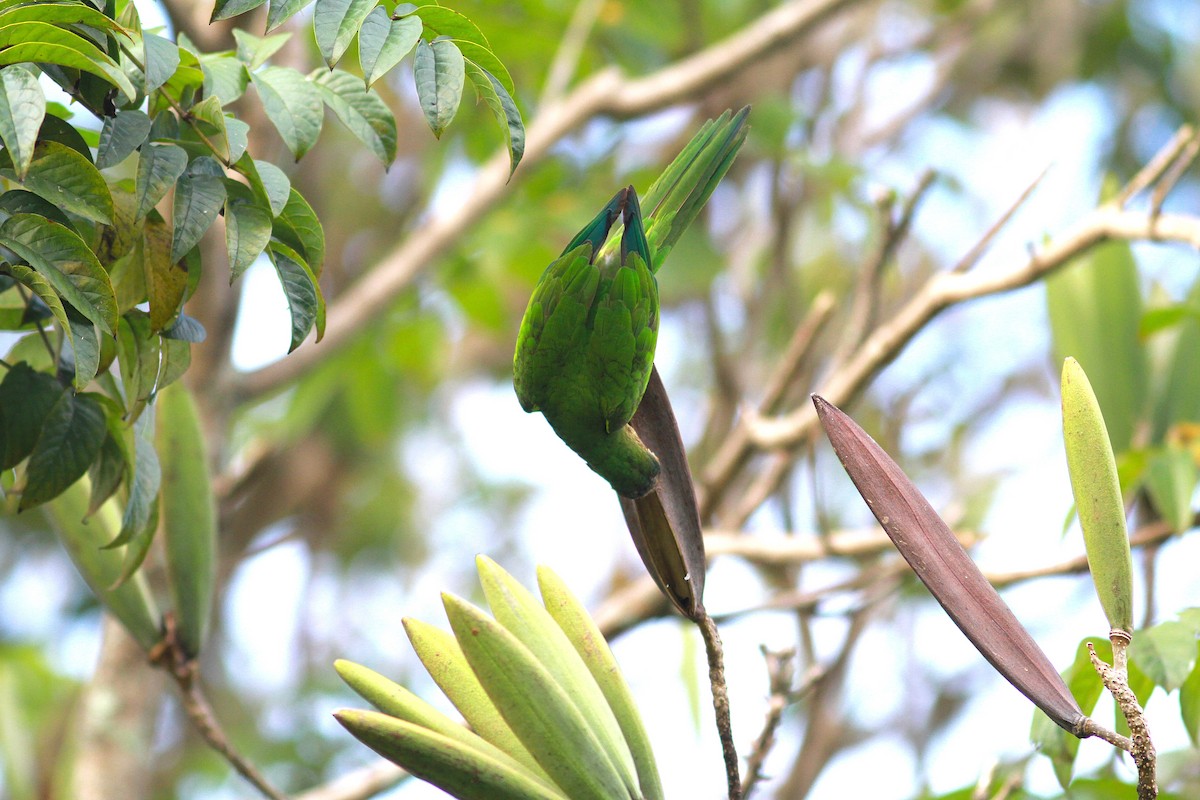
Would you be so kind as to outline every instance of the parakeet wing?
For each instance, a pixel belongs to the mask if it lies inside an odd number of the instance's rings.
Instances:
[[[629,421],[641,400],[653,365],[659,319],[656,281],[642,257],[635,252],[627,256],[626,265],[618,269],[611,281],[603,281],[595,304],[590,338],[587,344],[588,374],[596,377],[597,400],[607,433],[614,431]]]

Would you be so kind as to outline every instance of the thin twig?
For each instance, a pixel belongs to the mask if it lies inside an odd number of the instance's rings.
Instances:
[[[765,760],[775,743],[775,733],[783,717],[783,713],[792,701],[791,686],[794,670],[795,649],[772,651],[763,646],[760,649],[766,663],[769,690],[768,707],[763,727],[748,756],[742,787],[743,796],[749,798],[757,782],[764,777],[761,771]]]
[[[362,768],[343,774],[329,782],[296,796],[294,800],[365,800],[389,789],[410,776],[406,771],[390,762],[381,759]]]
[[[1195,134],[1193,127],[1185,124],[1178,129],[1171,138],[1134,176],[1118,193],[1113,201],[1118,208],[1124,208],[1131,199],[1156,181],[1164,173]]]
[[[1152,217],[1156,217],[1161,213],[1161,209],[1166,197],[1196,158],[1200,150],[1200,133],[1194,133],[1170,167],[1164,174],[1155,187],[1150,199],[1150,213]]]
[[[1029,184],[1025,189],[1011,204],[956,264],[950,271],[956,273],[965,273],[974,267],[990,247],[994,239],[1032,195],[1052,168],[1048,164]]]
[[[165,670],[174,680],[179,690],[182,707],[194,727],[208,746],[223,758],[264,796],[272,800],[288,800],[288,796],[274,788],[250,761],[239,753],[229,741],[211,706],[199,685],[197,663],[194,659],[189,658],[176,638],[173,615],[169,613],[164,617],[166,636],[149,654],[151,662]]]
[[[720,738],[726,771],[729,800],[741,800],[743,795],[739,773],[739,762],[733,739],[729,703],[724,671],[722,645],[716,625],[701,604],[695,618],[705,644],[709,670],[709,676],[718,733]]]
[[[542,107],[560,100],[578,65],[583,49],[604,4],[602,0],[579,0],[564,32],[558,48],[547,72],[547,76],[538,105]]]

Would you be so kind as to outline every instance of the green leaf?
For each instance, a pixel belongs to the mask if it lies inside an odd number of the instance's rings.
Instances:
[[[296,160],[300,159],[312,146],[319,136],[323,119],[323,106],[319,90],[296,70],[288,68],[268,66],[250,75],[259,94],[265,111]]]
[[[222,106],[232,103],[243,95],[250,80],[246,66],[237,58],[226,55],[205,54],[200,57],[201,65],[204,76],[204,92],[206,96],[216,96]]]
[[[225,202],[226,196],[224,178],[190,168],[178,182],[173,203],[173,230],[170,254],[170,262],[177,262],[198,243],[201,237],[212,225]],[[201,158],[216,165],[215,160],[205,157]]]
[[[506,144],[510,157],[510,175],[514,172],[523,155],[525,146],[525,130],[522,118],[511,96],[501,83],[495,76],[468,59],[465,64],[466,73],[470,78],[479,98],[483,100],[492,111],[505,134]]]
[[[291,340],[288,352],[294,351],[316,325],[318,342],[323,332],[324,301],[316,280],[301,256],[289,247],[278,242],[272,242],[268,250],[268,254],[276,270],[289,307],[291,319]]]
[[[1194,746],[1200,746],[1200,657],[1181,686],[1179,700],[1182,719]]]
[[[364,19],[359,34],[359,51],[360,63],[366,85],[370,86],[394,67],[416,46],[422,31],[421,19],[411,16],[396,20],[390,18],[384,7],[378,5]]]
[[[261,187],[262,193],[268,202],[272,216],[278,216],[283,210],[286,205],[292,189],[290,180],[285,172],[273,163],[256,159],[252,161],[254,169],[251,179],[252,186],[257,189]]]
[[[314,76],[313,82],[321,89],[325,102],[360,141],[367,145],[386,167],[395,159],[397,143],[397,130],[395,120],[390,110],[380,97],[372,90],[365,88],[360,78],[339,70],[333,70]]]
[[[30,457],[26,473],[26,485],[19,504],[19,510],[24,511],[37,506],[57,496],[82,477],[100,452],[107,431],[104,411],[94,396],[64,391],[49,412]]]
[[[16,280],[31,290],[35,296],[43,302],[64,332],[69,332],[71,326],[65,308],[59,295],[47,278],[26,265],[20,264],[11,264],[7,269]]]
[[[117,490],[130,472],[123,428],[118,416],[116,425],[112,415],[106,414],[108,421],[108,432],[98,457],[89,469],[91,490],[87,513],[94,514]],[[124,409],[118,409],[118,413],[122,413]]]
[[[1189,626],[1177,621],[1167,621],[1137,632],[1129,649],[1130,660],[1157,685],[1170,692],[1181,686],[1195,667],[1197,659],[1197,644],[1196,635]]]
[[[206,338],[206,331],[199,321],[181,312],[172,326],[162,331],[161,336],[165,339],[171,339],[189,343],[203,343]]]
[[[187,285],[187,269],[180,263],[170,258],[172,233],[165,221],[156,211],[147,216],[143,226],[143,266],[150,310],[149,317],[151,330],[156,333],[168,326],[175,317],[181,306]]]
[[[240,15],[256,8],[263,4],[267,0],[216,0],[210,22],[214,22]]]
[[[1086,553],[1096,592],[1111,628],[1133,634],[1132,563],[1123,502],[1111,442],[1097,398],[1082,367],[1075,359],[1068,357],[1064,362],[1061,380],[1063,434],[1070,479],[1085,543]]]
[[[1087,646],[1089,642],[1095,647],[1099,656],[1112,663],[1111,642],[1099,637],[1088,637],[1079,644],[1073,662],[1061,675],[1085,715],[1091,714],[1103,691],[1103,685],[1091,662]],[[1052,760],[1059,783],[1065,788],[1069,785],[1080,740],[1057,725],[1043,712],[1039,709],[1035,711],[1030,737],[1035,746]]]
[[[18,180],[23,180],[31,164],[38,133],[45,115],[46,107],[45,97],[37,78],[23,66],[15,65],[0,69],[0,137],[10,154]]]
[[[153,142],[142,148],[137,171],[135,195],[137,199],[136,218],[140,220],[148,214],[163,198],[174,185],[187,166],[188,159],[186,151],[174,144]]]
[[[1143,411],[1147,373],[1143,351],[1137,336],[1141,307],[1137,267],[1127,242],[1110,242],[1094,249],[1086,257],[1051,275],[1046,282],[1046,293],[1056,355],[1061,359],[1070,356],[1078,360],[1087,374],[1103,412],[1114,452],[1122,452],[1130,446],[1135,426]]]
[[[26,21],[0,27],[0,66],[31,62],[56,65],[79,70],[95,75],[121,90],[130,103],[137,98],[137,91],[117,63],[90,40],[65,29],[40,21]]]
[[[1146,489],[1154,508],[1162,518],[1169,523],[1175,532],[1180,533],[1192,527],[1194,517],[1191,501],[1198,479],[1196,464],[1191,452],[1181,449],[1170,448],[1151,457],[1144,478]]]
[[[101,132],[96,161],[97,168],[102,169],[117,165],[145,142],[152,126],[152,121],[142,110],[131,109],[117,112],[115,116],[105,117]]]
[[[33,213],[55,221],[72,230],[78,232],[74,225],[63,211],[45,199],[31,192],[21,189],[14,189],[0,195],[0,210],[9,215],[24,213]]]
[[[225,223],[227,251],[230,267],[230,283],[241,276],[244,272],[264,250],[271,238],[272,226],[272,217],[268,210],[257,204],[247,189],[248,199],[238,198],[231,190],[225,209]]]
[[[167,336],[168,331],[164,331],[161,336],[160,347],[161,356],[160,367],[156,382],[157,387],[160,391],[164,388],[178,381],[186,372],[190,365],[191,359],[191,342],[181,338]],[[178,327],[178,321],[175,326],[171,330]]]
[[[414,75],[418,97],[427,122],[435,136],[439,138],[445,128],[454,117],[461,102],[465,76],[465,63],[461,52],[454,42],[443,38],[427,44],[423,39],[418,45],[414,67]]]
[[[277,27],[308,5],[311,0],[270,0],[266,29],[268,33]]]
[[[74,369],[73,385],[76,391],[82,391],[96,376],[99,366],[101,355],[100,338],[94,324],[69,307],[66,312],[71,319],[68,331],[70,339],[70,354]]]
[[[289,194],[287,202],[275,221],[273,232],[276,237],[301,254],[307,266],[315,276],[319,277],[322,271],[325,255],[325,238],[319,218],[308,203],[298,191],[293,188]]]
[[[181,59],[179,49],[174,43],[162,37],[152,34],[144,34],[143,38],[144,50],[144,74],[145,78],[144,91],[148,94],[156,90],[168,81],[179,67]]]
[[[33,450],[45,420],[62,392],[62,388],[51,375],[36,371],[24,362],[18,362],[6,371],[0,383],[0,469],[9,470],[25,459]]]
[[[111,335],[116,330],[117,310],[116,300],[109,277],[92,252],[78,235],[60,224],[34,214],[19,214],[9,217],[0,227],[0,243],[13,251],[50,282],[63,299],[101,328],[104,333]]]
[[[55,141],[39,141],[35,147],[33,159],[22,183],[24,187],[64,210],[95,222],[110,224],[113,211],[111,196],[104,178],[90,161],[71,147]],[[10,163],[0,163],[0,174],[9,173],[6,177],[16,178]]]
[[[230,136],[230,124],[233,120],[226,117],[221,107],[221,102],[216,96],[210,96],[192,107],[190,119],[198,134],[203,134],[210,144],[214,155],[227,163],[238,159],[231,157],[235,148]]]
[[[152,436],[154,430],[153,413],[146,413],[133,425],[134,439],[134,468],[120,530],[117,535],[104,549],[109,549],[126,546],[121,573],[113,584],[113,589],[121,585],[134,573],[144,560],[151,544],[157,523],[156,504],[162,473]]]
[[[149,314],[136,308],[122,316],[118,330],[118,358],[120,367],[121,383],[125,393],[125,406],[131,419],[137,419],[154,391],[160,360],[160,337],[151,330]]]
[[[318,48],[324,58],[327,65],[331,68],[340,60],[366,17],[376,7],[376,0],[316,0],[313,21],[315,36]]]
[[[287,42],[292,36],[291,31],[266,37],[259,37],[240,29],[235,28],[233,32],[234,38],[237,44],[236,54],[238,59],[245,63],[248,70],[253,71],[263,64]]]

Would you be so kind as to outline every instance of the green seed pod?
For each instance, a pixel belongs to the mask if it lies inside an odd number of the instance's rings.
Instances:
[[[1098,597],[1112,629],[1132,635],[1132,561],[1126,525],[1126,517],[1111,443],[1097,399],[1083,369],[1075,359],[1068,357],[1064,363],[1061,381],[1063,432],[1069,474],[1084,539],[1088,562]]]
[[[88,585],[113,616],[118,619],[143,649],[148,651],[161,640],[160,619],[144,579],[140,572],[118,585],[116,580],[121,575],[125,548],[103,549],[114,539],[121,528],[121,514],[114,500],[107,501],[85,522],[89,507],[90,480],[85,476],[44,506],[46,514],[77,569]]]
[[[208,472],[207,456],[197,410],[189,392],[182,384],[174,383],[161,390],[157,397],[157,447],[162,470],[161,495],[161,528],[165,546],[166,564],[180,642],[190,656],[199,654],[210,621],[216,572],[216,510]]]

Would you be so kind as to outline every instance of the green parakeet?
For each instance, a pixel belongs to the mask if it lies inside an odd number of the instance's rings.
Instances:
[[[623,187],[545,270],[534,290],[520,327],[514,358],[514,388],[526,412],[541,411],[557,434],[620,494],[634,499],[652,490],[661,465],[627,424],[643,397],[653,364],[659,320],[659,300],[655,274],[679,237],[697,215],[727,171],[745,138],[748,107],[733,115],[728,112],[706,123],[649,189],[645,199],[650,212],[644,220],[635,188]]]

